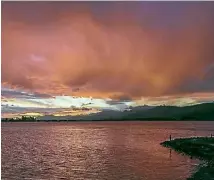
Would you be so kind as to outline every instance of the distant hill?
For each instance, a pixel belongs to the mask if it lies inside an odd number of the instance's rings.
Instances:
[[[203,103],[205,104],[201,104],[195,105],[182,107],[172,106],[158,106],[154,107],[150,106],[135,107],[130,111],[119,112],[117,111],[105,111],[95,114],[90,115],[86,117],[81,117],[81,119],[94,120],[214,120],[214,103]]]
[[[140,119],[157,119],[182,120],[214,120],[214,103],[204,103],[206,104],[202,104],[190,106],[181,107],[171,106],[158,106],[151,109],[149,109],[146,111],[139,111],[122,116],[126,119],[133,119],[131,118]]]
[[[173,120],[177,121],[181,120],[185,121],[186,120],[214,120],[214,103],[204,103],[202,104],[182,107],[172,106],[145,106],[131,107],[127,110],[122,112],[121,111],[109,110],[104,110],[101,112],[87,115],[71,116],[45,116],[37,118],[37,120],[58,120],[83,121],[106,121],[110,120],[115,121],[121,121],[148,120],[160,121]]]

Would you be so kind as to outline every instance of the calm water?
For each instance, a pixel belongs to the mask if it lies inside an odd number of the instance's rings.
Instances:
[[[208,135],[214,132],[214,122],[120,122],[64,123],[41,123],[2,123],[2,179],[13,179],[17,180],[30,179],[48,179],[52,180],[56,179],[117,180],[121,179],[126,180],[135,180],[139,179],[146,180],[183,180],[189,176],[199,162],[197,160],[193,160],[172,151],[170,155],[170,150],[159,145],[160,142],[167,140],[170,134],[174,137],[199,136]]]

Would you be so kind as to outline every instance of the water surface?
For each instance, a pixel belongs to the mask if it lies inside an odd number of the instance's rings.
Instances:
[[[147,180],[184,180],[190,175],[199,162],[196,160],[192,160],[188,157],[180,155],[173,151],[170,154],[170,150],[159,145],[163,141],[167,140],[170,134],[175,137],[200,136],[209,135],[214,132],[214,122],[82,122],[78,123],[74,122],[53,123],[49,122],[27,123],[12,123],[2,123],[2,179],[18,180],[27,179],[52,179],[50,180],[59,179],[96,180],[136,180],[140,179]]]

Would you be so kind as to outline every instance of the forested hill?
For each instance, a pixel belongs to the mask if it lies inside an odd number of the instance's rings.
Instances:
[[[144,106],[132,107],[131,110],[120,112],[122,111],[104,110],[101,112],[95,114],[76,116],[59,116],[61,117],[53,116],[47,116],[39,117],[35,119],[28,117],[21,118],[20,121],[35,121],[40,120],[44,121],[49,120],[57,120],[62,121],[60,120],[81,121],[106,121],[110,120],[115,121],[121,121],[148,120],[161,121],[172,120],[176,121],[183,120],[214,120],[214,103],[205,103],[201,104],[183,107],[171,106]],[[8,121],[8,118],[7,120],[3,119],[1,120],[4,121]],[[18,120],[13,120],[16,121]]]
[[[146,110],[147,111],[142,110],[127,112],[128,113],[123,115],[123,119],[153,119],[160,120],[164,119],[175,120],[214,120],[214,103],[205,103],[203,104],[196,105],[190,106],[181,107],[171,106],[159,106]]]

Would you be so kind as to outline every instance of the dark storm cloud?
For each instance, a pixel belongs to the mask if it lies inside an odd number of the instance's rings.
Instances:
[[[107,100],[106,103],[110,105],[124,105],[124,103],[131,102],[132,102],[132,98],[129,96],[124,94],[120,95],[122,94],[118,95],[114,95],[110,97],[111,99],[112,100]]]

